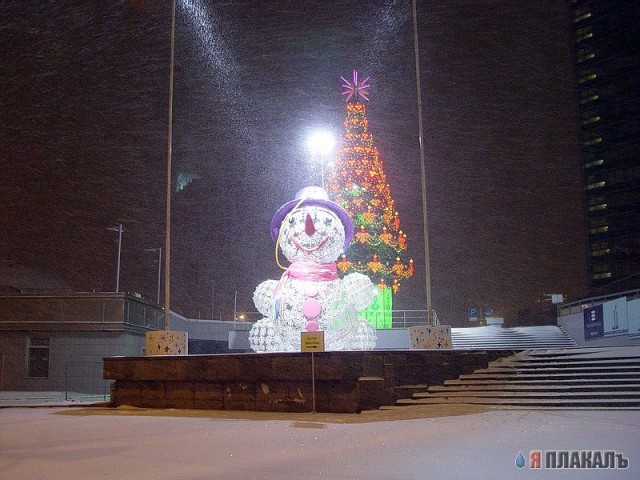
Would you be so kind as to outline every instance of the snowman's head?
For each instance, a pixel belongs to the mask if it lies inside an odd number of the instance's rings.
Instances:
[[[272,237],[279,242],[281,250],[290,262],[297,261],[322,264],[335,262],[342,251],[349,243],[353,235],[353,224],[347,212],[338,205],[329,200],[327,193],[319,187],[308,187],[298,192],[295,199],[282,206],[273,218],[271,226]]]

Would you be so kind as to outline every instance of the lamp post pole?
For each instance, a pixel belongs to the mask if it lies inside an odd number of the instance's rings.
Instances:
[[[235,290],[234,295],[234,301],[233,314],[233,318],[234,326],[237,320],[237,290]]]
[[[172,130],[173,96],[174,60],[176,9],[176,0],[172,1],[171,21],[170,44],[169,87],[168,102],[168,126],[167,149],[166,197],[165,241],[165,271],[164,294],[164,322],[163,326],[165,331],[170,330],[170,245],[171,199],[172,177]]]
[[[215,297],[215,280],[212,280],[211,297],[211,318],[213,321],[214,317]]]
[[[120,286],[120,275],[121,253],[121,246],[123,229],[123,225],[120,224],[116,227],[109,227],[108,230],[115,231],[119,233],[118,246],[117,264],[116,287],[116,293],[120,291],[119,284]]]
[[[428,325],[433,325],[433,314],[431,292],[431,284],[430,261],[427,214],[426,170],[425,163],[423,132],[422,102],[419,54],[418,31],[417,9],[416,0],[412,0],[413,14],[413,27],[414,49],[416,76],[417,104],[419,135],[420,163],[421,169],[421,186],[422,196],[423,226],[425,266],[425,282],[427,309],[427,321]]]
[[[158,263],[157,284],[157,303],[159,306],[160,302],[161,279],[162,252],[162,247],[157,247],[159,248],[155,248],[145,249],[145,251],[158,253]]]

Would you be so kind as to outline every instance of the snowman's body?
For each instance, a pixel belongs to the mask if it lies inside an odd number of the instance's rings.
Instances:
[[[375,330],[366,320],[359,317],[357,312],[369,306],[378,291],[366,275],[353,273],[338,279],[335,263],[345,244],[345,222],[349,240],[352,230],[350,219],[342,209],[328,200],[325,191],[311,187],[311,195],[322,195],[322,198],[301,198],[282,207],[272,222],[272,232],[277,229],[280,246],[284,254],[292,263],[279,280],[268,280],[260,284],[253,295],[257,310],[265,316],[252,327],[250,334],[250,341],[253,351],[300,351],[300,332],[321,330],[325,333],[325,350],[373,349],[375,345],[376,337]]]

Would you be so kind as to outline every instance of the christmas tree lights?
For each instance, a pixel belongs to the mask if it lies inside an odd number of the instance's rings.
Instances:
[[[337,262],[338,271],[342,274],[357,272],[367,275],[384,292],[390,289],[394,294],[399,291],[401,281],[411,277],[414,271],[413,260],[406,260],[407,240],[406,234],[400,229],[400,218],[395,206],[378,151],[374,144],[373,137],[368,131],[368,123],[365,106],[360,100],[368,100],[368,78],[359,82],[357,71],[353,71],[353,82],[343,79],[347,104],[347,113],[344,121],[345,133],[341,140],[333,170],[329,178],[328,187],[331,197],[349,213],[354,222],[354,237],[351,244]]]

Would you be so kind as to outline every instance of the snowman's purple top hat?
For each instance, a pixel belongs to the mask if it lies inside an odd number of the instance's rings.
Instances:
[[[278,237],[280,227],[287,214],[300,202],[300,206],[311,205],[318,205],[328,209],[335,213],[341,221],[345,230],[345,237],[344,248],[348,246],[353,236],[354,229],[352,220],[347,212],[341,206],[330,200],[326,191],[320,187],[314,186],[304,188],[297,192],[295,198],[281,206],[274,216],[271,223],[271,235],[274,242]]]

